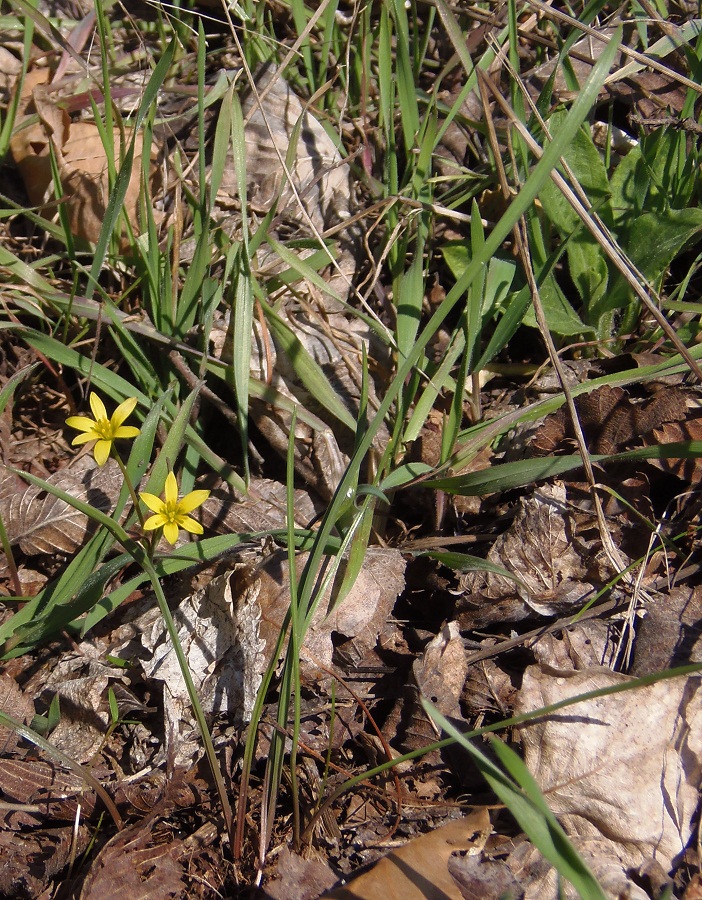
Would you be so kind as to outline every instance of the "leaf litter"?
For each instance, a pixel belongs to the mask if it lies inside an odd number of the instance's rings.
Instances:
[[[487,539],[492,570],[457,574],[437,564],[420,576],[421,539],[369,550],[350,593],[338,608],[324,594],[301,650],[302,747],[313,764],[303,780],[310,811],[349,775],[439,738],[420,701],[427,700],[467,731],[492,717],[527,713],[591,690],[617,687],[669,665],[699,662],[696,566],[685,584],[669,588],[669,558],[660,547],[648,553],[642,575],[649,602],[615,587],[599,618],[578,615],[617,576],[596,542],[593,511],[581,482],[564,478],[516,496],[486,493],[472,508],[454,503],[451,524],[463,543]],[[49,741],[104,783],[128,825],[111,836],[99,829],[99,806],[83,782],[7,731],[0,777],[7,802],[0,837],[3,895],[31,897],[47,892],[98,833],[100,838],[73,895],[210,896],[233,888],[221,827],[180,671],[150,594],[137,590],[115,620],[104,619],[85,639],[52,645],[55,653],[7,662],[0,699],[3,711],[39,729],[56,697],[61,714]],[[700,769],[699,679],[689,675],[594,698],[521,724],[513,738],[565,830],[611,896],[650,897],[686,864],[699,865],[694,848]],[[314,831],[314,857],[289,850],[289,830],[281,823],[265,871],[264,897],[314,898],[365,863],[375,866],[328,897],[558,897],[555,872],[495,805],[463,756],[447,751],[401,766],[399,793],[391,778],[346,794]],[[273,544],[250,541],[207,568],[168,581],[173,610],[197,689],[225,753],[233,791],[240,772],[238,750],[291,596],[286,555]],[[268,91],[260,109],[249,99],[247,188],[256,217],[276,206],[275,236],[317,237],[347,221],[355,210],[351,173],[325,130],[286,82],[261,75],[256,90]],[[32,204],[50,216],[51,152],[55,155],[73,235],[94,242],[100,233],[108,192],[107,159],[93,124],[73,120],[46,88],[48,70],[37,68],[25,82],[12,152]],[[295,403],[311,413],[296,431],[296,513],[302,526],[311,524],[330,498],[353,450],[352,433],[339,426],[265,327],[256,323],[251,358],[252,375],[290,400],[289,405],[254,398],[250,414],[263,440],[284,458]],[[360,233],[352,226],[339,241],[322,285],[308,273],[291,288],[281,276],[276,298],[280,318],[331,384],[353,422],[361,401],[360,357],[364,347],[383,370],[372,327],[347,311],[351,282],[362,266]],[[697,437],[698,420],[690,389],[678,384],[650,397],[633,386],[595,388],[581,395],[576,407],[592,453],[608,454]],[[0,514],[11,541],[39,571],[76,552],[88,537],[87,522],[71,508],[8,475],[0,482]],[[201,514],[208,530],[254,532],[284,528],[286,497],[282,481],[259,477],[245,497],[218,483]],[[671,458],[637,464],[632,493],[664,491],[681,499],[662,526],[670,537],[688,521],[700,475],[697,465]],[[478,468],[513,458],[573,453],[571,419],[558,411],[537,425],[527,442],[513,435],[485,454]],[[102,509],[115,505],[115,473],[105,466],[101,483],[88,455],[68,465],[65,445],[54,451],[52,483]],[[627,561],[637,561],[637,508],[625,499],[608,512],[612,532]],[[214,209],[239,234],[238,189],[230,158]],[[489,419],[523,403],[524,389],[502,383],[480,398]],[[231,356],[232,324],[222,313],[211,333],[215,361]],[[613,671],[623,637],[637,628],[632,675]],[[406,491],[407,519],[427,528],[422,487]],[[254,262],[272,280],[287,269],[268,246]],[[303,122],[290,185],[281,165],[298,122]],[[138,182],[129,182],[126,217],[137,232]],[[438,463],[441,416],[421,436]],[[385,386],[380,376],[368,388],[371,410]],[[608,466],[601,481],[617,489],[624,480]],[[116,163],[130,135],[115,131]],[[42,377],[27,383],[23,398],[43,390]],[[255,761],[264,759],[269,746],[264,727]],[[462,817],[461,793],[468,791],[474,811]],[[263,803],[262,785],[254,783],[253,806]],[[689,559],[698,551],[694,529],[688,539]],[[574,386],[600,373],[580,370]],[[17,407],[8,426],[18,434]],[[19,854],[12,830],[24,836]]]

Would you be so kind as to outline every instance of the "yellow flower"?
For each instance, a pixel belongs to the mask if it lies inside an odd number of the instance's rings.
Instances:
[[[143,526],[145,530],[154,530],[162,527],[164,535],[172,546],[176,543],[180,528],[195,534],[203,534],[203,528],[197,521],[187,515],[200,505],[208,498],[210,491],[206,490],[198,490],[190,492],[178,501],[178,485],[174,474],[170,471],[165,481],[164,500],[155,495],[147,492],[141,492],[140,497],[149,509],[156,514],[147,519]]]
[[[117,407],[111,418],[108,417],[104,403],[95,393],[91,392],[89,398],[90,404],[94,419],[84,416],[71,416],[66,421],[66,425],[85,433],[74,438],[72,442],[73,447],[93,440],[97,441],[93,449],[95,460],[99,466],[104,465],[110,454],[113,441],[119,438],[134,438],[141,432],[139,428],[122,424],[134,409],[137,403],[137,398],[133,397],[126,400]]]

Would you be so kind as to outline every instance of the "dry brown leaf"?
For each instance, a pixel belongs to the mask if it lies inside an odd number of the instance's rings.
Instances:
[[[624,389],[605,385],[576,399],[579,420],[587,439],[590,451],[599,454],[610,454],[640,437],[644,436],[662,424],[685,419],[687,415],[686,394],[681,390],[665,390],[644,401],[633,402]],[[558,450],[566,439],[572,440],[574,435],[568,412],[562,407],[555,413],[547,417],[532,441],[532,450],[540,454],[552,453]]]
[[[649,445],[657,445],[695,440],[696,441],[702,440],[702,419],[696,418],[691,418],[684,422],[670,422],[654,430],[651,440],[645,441]],[[652,465],[674,475],[693,486],[697,486],[702,476],[702,460],[698,457],[692,458],[665,458],[650,461]]]
[[[554,634],[544,634],[530,646],[539,664],[556,669],[572,669],[581,670],[612,663],[615,652],[610,623],[603,619],[591,619],[580,621]]]
[[[39,832],[20,835],[7,831],[0,832],[0,895],[18,900],[33,900],[40,897],[51,879],[65,868],[74,853],[82,854],[92,839],[91,831],[84,826],[75,831],[72,824],[61,828],[44,829]]]
[[[348,463],[348,455],[353,451],[353,436],[350,430],[340,428],[314,394],[302,383],[286,354],[278,349],[269,332],[254,322],[250,369],[253,377],[271,384],[281,395],[320,418],[316,428],[297,418],[294,447],[296,468],[307,484],[323,498],[331,497]],[[364,345],[370,359],[383,360],[384,352],[372,337],[367,325],[359,319],[339,313],[328,314],[311,305],[303,309],[289,304],[279,312],[311,357],[321,369],[338,397],[354,419],[358,416],[362,379],[361,364]],[[288,410],[252,397],[249,413],[257,428],[281,457],[286,459],[292,415]],[[230,329],[222,349],[222,360],[231,361],[233,351],[232,334]],[[371,381],[368,400],[369,414],[379,406],[376,391]],[[382,449],[387,441],[387,431],[383,425],[374,443],[375,448]]]
[[[484,860],[476,856],[466,855],[454,856],[449,859],[448,869],[460,887],[463,900],[521,900],[524,896],[524,888],[518,881],[506,862],[495,860]]]
[[[71,555],[83,544],[93,525],[85,515],[41,488],[31,485],[18,492],[16,476],[0,469],[0,513],[11,544],[18,544],[23,552],[29,555],[58,553]],[[86,455],[73,460],[71,465],[48,477],[47,482],[106,513],[115,503],[123,482],[119,467],[112,459],[104,467],[98,467],[91,456]]]
[[[53,763],[31,758],[5,758],[0,761],[0,789],[7,804],[4,814],[3,827],[11,829],[36,827],[43,823],[71,822],[75,820],[78,803],[80,802],[83,817],[88,818],[94,807],[91,793],[85,791],[85,782],[78,777],[57,767]]]
[[[285,529],[287,521],[287,489],[285,484],[267,479],[251,478],[247,495],[239,493],[224,483],[213,489],[201,509],[199,519],[207,532],[226,533],[252,533]],[[322,509],[316,506],[307,491],[296,489],[294,497],[295,524],[306,528]],[[204,483],[198,486],[207,487]]]
[[[574,44],[569,59],[569,63],[579,83],[583,84],[589,75],[593,66],[602,53],[608,43],[597,39],[590,35],[586,35]],[[530,88],[535,94],[539,94],[548,80],[553,77],[553,91],[558,95],[571,94],[571,87],[567,82],[563,67],[558,57],[555,56],[532,72],[528,82]],[[603,27],[598,29],[601,34],[610,38],[616,32],[613,26],[607,28]]]
[[[278,857],[276,876],[274,880],[266,884],[266,896],[274,900],[315,900],[322,892],[331,888],[338,880],[328,863],[324,859],[306,858],[294,853],[287,848],[283,848]]]
[[[301,648],[302,677],[314,681],[327,679],[327,673],[316,664],[328,667],[332,665],[335,645],[342,648],[347,659],[362,659],[366,652],[376,644],[380,632],[404,586],[405,561],[398,550],[371,547],[366,552],[361,570],[348,594],[341,604],[329,610],[331,594],[329,589],[319,603]],[[256,576],[260,585],[260,601],[262,612],[261,634],[270,650],[274,645],[290,604],[286,554],[275,554],[261,567]],[[307,554],[300,554],[296,560],[300,574],[307,558]]]
[[[646,607],[645,615],[637,626],[634,650],[634,662],[630,674],[638,677],[669,668],[702,661],[702,589],[699,585],[694,588],[684,587],[674,587],[665,594],[655,593]]]
[[[526,762],[566,831],[582,843],[597,841],[599,860],[604,856],[625,868],[640,866],[651,857],[669,871],[675,858],[683,852],[692,836],[702,767],[702,709],[700,705],[700,678],[673,679],[583,702],[520,727]],[[626,684],[631,678],[600,667],[577,672],[534,666],[527,668],[514,711],[519,715],[595,689]]]
[[[84,653],[77,655],[65,654],[44,681],[42,694],[47,706],[56,694],[59,699],[61,715],[58,724],[51,734],[51,743],[80,764],[89,762],[102,746],[110,720],[106,690],[111,681],[125,680],[124,669],[109,665]]]
[[[571,518],[566,501],[566,490],[562,483],[544,486],[520,501],[520,507],[509,530],[497,540],[486,558],[514,575],[518,581],[495,573],[473,572],[461,577],[459,586],[463,593],[458,605],[460,626],[465,630],[485,627],[499,621],[519,621],[535,613],[548,616],[563,615],[584,601],[593,588],[584,579],[587,569],[582,557],[573,545]]]
[[[570,883],[559,877],[556,871],[531,843],[524,840],[505,858],[505,863],[523,889],[523,900],[581,900],[581,896]],[[571,841],[603,890],[607,900],[650,900],[650,895],[635,883],[619,862],[603,853],[603,842],[582,840],[572,836]]]
[[[175,837],[168,843],[160,843],[154,840],[151,833],[154,823],[139,823],[117,834],[102,849],[85,880],[80,896],[81,900],[124,900],[125,896],[132,898],[186,897],[185,869],[179,860],[188,855],[188,847],[184,840]]]
[[[55,103],[47,85],[50,74],[49,69],[34,69],[24,80],[15,127],[10,143],[13,158],[21,173],[31,204],[41,208],[51,201],[53,185],[50,156],[51,148],[56,156],[70,229],[73,234],[93,243],[97,241],[102,227],[109,197],[109,186],[107,156],[99,130],[93,122],[72,122],[66,111]],[[140,232],[137,214],[140,194],[143,143],[139,133],[136,137],[133,166],[124,204],[125,213],[135,232]],[[116,127],[113,134],[115,163],[118,171],[133,132],[127,128],[122,135]],[[40,121],[30,121],[37,115]]]
[[[327,893],[323,897],[338,900],[453,900],[462,900],[463,894],[448,870],[452,854],[464,851],[480,852],[492,830],[487,809],[481,808],[462,819],[456,820],[411,841],[399,849],[392,851],[377,863],[367,872],[354,879],[347,885]]]
[[[34,705],[31,699],[19,686],[13,677],[7,673],[0,673],[0,710],[24,724],[29,723],[34,715]],[[0,754],[6,754],[13,751],[19,741],[15,731],[4,726],[0,726]]]
[[[299,202],[315,227],[321,232],[327,228],[349,218],[350,187],[349,170],[336,146],[327,132],[281,77],[272,68],[263,70],[256,78],[256,89],[245,102],[246,115],[247,189],[249,202],[262,213],[267,213],[278,196],[278,212],[306,224]],[[298,143],[290,171],[292,185],[286,178],[281,162],[286,160],[294,130],[301,121]],[[235,175],[232,168],[233,184],[223,181],[222,190],[237,197]],[[265,90],[265,95],[260,105],[257,100]]]

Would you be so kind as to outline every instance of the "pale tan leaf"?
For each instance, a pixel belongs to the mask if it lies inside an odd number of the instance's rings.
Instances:
[[[519,727],[526,762],[567,832],[584,840],[607,841],[609,856],[628,867],[641,865],[648,857],[655,857],[667,871],[692,837],[702,766],[702,721],[699,678],[667,680],[619,693],[591,699]],[[599,667],[577,672],[534,666],[527,668],[514,708],[519,715],[595,689],[625,684],[632,679]]]
[[[453,854],[467,851],[480,852],[492,830],[488,810],[481,808],[464,818],[456,820],[411,841],[399,849],[392,851],[377,863],[367,872],[359,876],[343,887],[336,889],[322,896],[339,900],[377,900],[382,897],[388,900],[462,900],[463,894],[449,871],[449,862]]]
[[[65,205],[72,234],[91,242],[96,242],[103,224],[109,196],[107,153],[97,126],[90,122],[72,122],[64,108],[58,107],[52,98],[47,84],[50,74],[49,69],[36,69],[29,73],[23,85],[15,128],[10,143],[11,152],[21,174],[32,205],[41,207],[51,199],[53,182],[50,157],[52,148],[57,161],[63,193],[62,201]],[[140,194],[142,145],[141,135],[137,135],[131,175],[124,202],[125,213],[136,233],[140,231],[137,215]],[[115,127],[113,135],[114,157],[117,171],[132,136],[131,129],[125,128],[123,134]],[[32,117],[38,115],[39,121],[30,124]]]

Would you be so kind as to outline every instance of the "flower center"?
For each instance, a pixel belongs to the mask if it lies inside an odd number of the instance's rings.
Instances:
[[[163,514],[170,524],[178,524],[177,520],[178,518],[178,507],[177,503],[166,503],[163,512]]]
[[[112,440],[112,430],[110,421],[105,417],[95,421],[95,431],[105,440]]]

